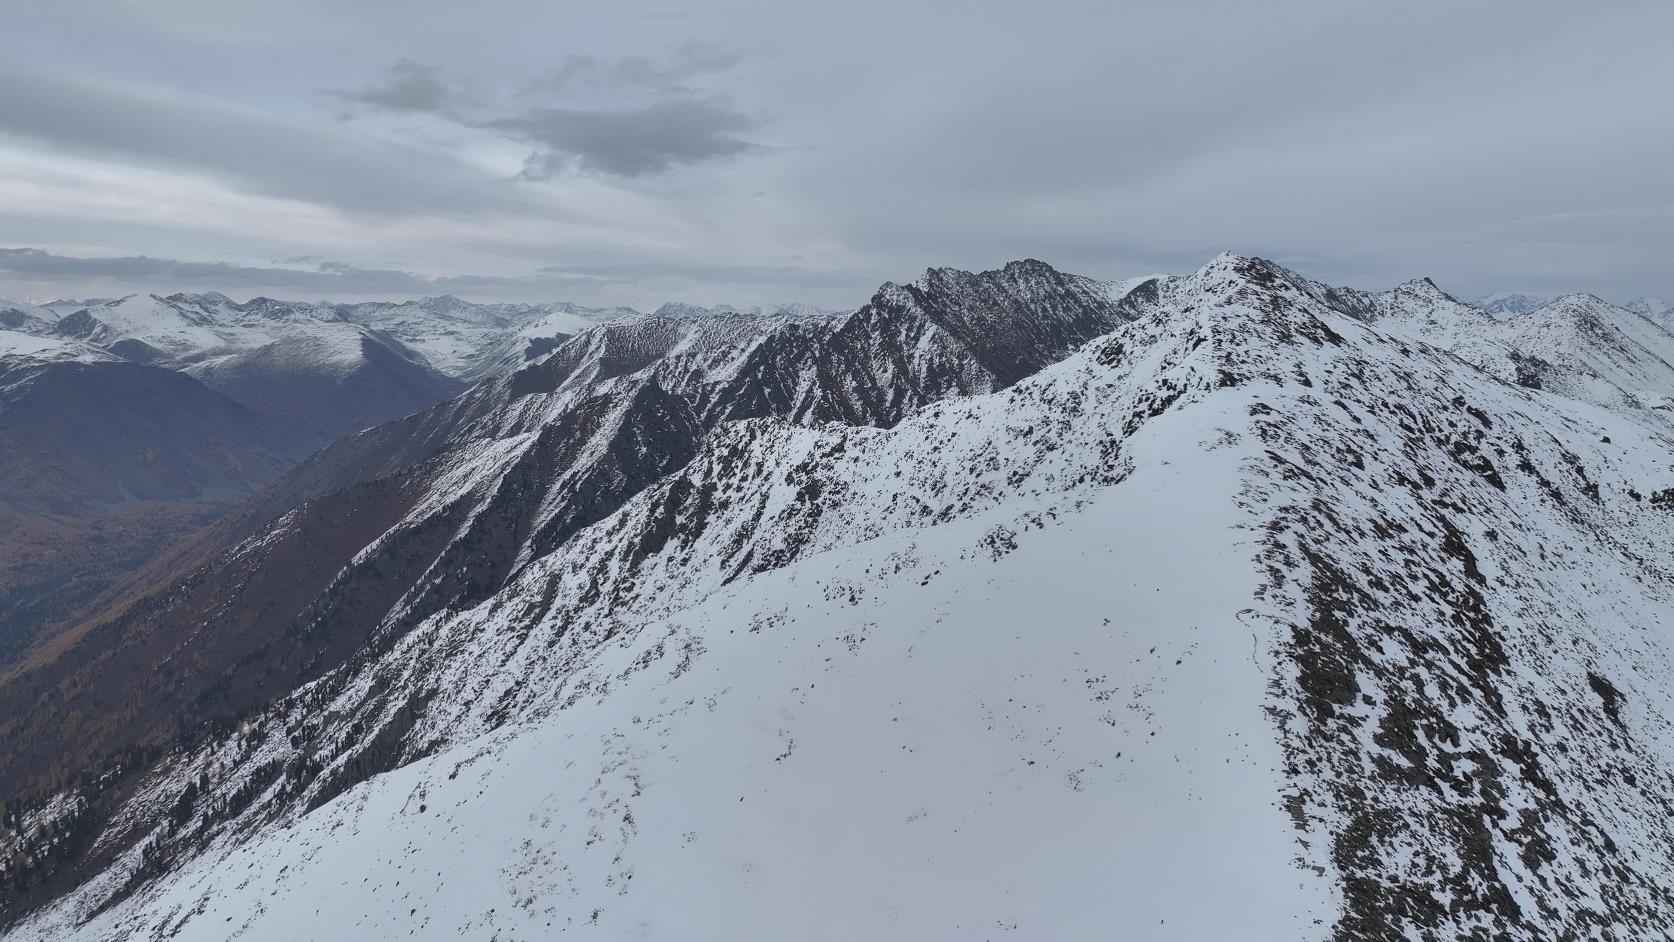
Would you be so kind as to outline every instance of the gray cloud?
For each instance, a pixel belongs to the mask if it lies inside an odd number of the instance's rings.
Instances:
[[[692,78],[729,69],[740,61],[740,54],[701,44],[686,43],[662,60],[643,55],[609,57],[570,54],[559,67],[534,81],[518,98],[572,97],[576,92],[651,100],[605,107],[515,107],[479,102],[467,108],[464,94],[444,80],[440,68],[404,58],[395,62],[382,82],[354,90],[326,90],[328,96],[383,111],[430,114],[469,128],[489,129],[535,146],[518,178],[528,181],[543,181],[567,174],[595,174],[631,178],[661,173],[676,165],[694,164],[763,148],[740,135],[755,128],[758,120],[717,99],[701,97],[683,83]]]
[[[455,160],[429,151],[201,99],[148,94],[136,89],[0,59],[0,135],[72,153],[204,174],[238,188],[263,195],[299,199],[353,212],[383,215],[443,214],[452,216],[531,212],[533,196]]]
[[[754,120],[722,103],[680,98],[629,110],[536,109],[520,116],[494,119],[482,124],[539,145],[526,161],[523,178],[541,181],[564,172],[599,173],[627,177],[658,173],[678,164],[691,164],[760,149],[760,145],[738,136],[756,126]]]
[[[692,91],[686,82],[698,77],[727,71],[742,62],[742,55],[735,51],[699,43],[684,43],[664,60],[642,55],[604,57],[588,54],[568,55],[559,66],[536,80],[530,91],[618,91],[624,89],[641,89],[658,92],[687,94]]]
[[[350,102],[396,112],[417,112],[442,113],[454,101],[454,90],[441,79],[441,71],[438,67],[421,63],[402,57],[390,67],[384,80],[380,83],[353,90],[334,89],[325,91],[327,95]]]

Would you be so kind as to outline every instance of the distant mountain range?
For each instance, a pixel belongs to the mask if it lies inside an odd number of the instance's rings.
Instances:
[[[473,304],[448,296],[396,303],[318,304],[258,298],[242,304],[213,292],[28,304],[0,302],[0,523],[13,537],[0,547],[0,667],[27,648],[50,625],[81,612],[164,546],[255,494],[292,463],[343,436],[421,411],[456,395],[478,380],[511,372],[580,331],[615,318],[644,316],[625,308],[601,309],[571,305]]]

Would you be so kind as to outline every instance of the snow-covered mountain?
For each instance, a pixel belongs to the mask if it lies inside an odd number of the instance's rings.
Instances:
[[[539,361],[424,413],[343,440],[275,485],[308,502],[85,640],[53,669],[0,687],[10,849],[6,889],[15,939],[465,937],[733,938],[1650,939],[1673,923],[1674,675],[1674,428],[1652,395],[1660,327],[1592,298],[1566,297],[1511,329],[1421,280],[1381,294],[1328,288],[1258,259],[1224,255],[1190,276],[1108,286],[1027,261],[979,275],[938,268],[847,315],[628,319],[582,332]],[[23,795],[46,754],[81,772],[67,786]],[[98,723],[97,697],[125,704],[119,723]],[[82,707],[74,742],[51,725]]]

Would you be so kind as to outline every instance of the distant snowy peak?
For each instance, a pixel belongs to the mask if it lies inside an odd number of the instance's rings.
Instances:
[[[470,382],[523,363],[528,350],[549,350],[558,340],[598,323],[638,313],[628,308],[594,308],[571,304],[476,304],[448,295],[401,302],[364,302],[348,304],[288,301],[260,296],[242,304],[214,291],[204,293],[138,294],[110,300],[52,302],[48,305],[0,303],[0,328],[97,346],[136,362],[180,368],[285,342],[298,351],[312,349],[332,355],[361,350],[360,338],[372,338],[456,380]]]
[[[24,303],[5,301],[0,301],[0,329],[4,329],[38,334],[48,331],[57,319],[57,315],[45,309]]]
[[[60,319],[52,328],[53,334],[107,347],[124,340],[140,341],[168,358],[185,358],[201,352],[234,345],[235,339],[230,332],[236,321],[223,310],[216,310],[215,302],[198,296],[177,295],[167,298],[154,295],[132,295],[81,310]]]
[[[1486,296],[1479,300],[1478,305],[1484,312],[1498,319],[1505,319],[1529,313],[1543,306],[1553,300],[1548,296],[1541,296],[1512,292],[1502,292]]]

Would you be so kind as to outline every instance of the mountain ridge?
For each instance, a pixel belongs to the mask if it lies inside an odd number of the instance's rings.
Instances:
[[[922,312],[966,338],[972,367],[999,349],[1051,350],[1041,330],[1085,303],[1107,327],[1015,381],[894,411],[889,397],[779,397],[777,411],[753,416],[748,399],[695,397],[723,421],[695,443],[690,458],[478,594],[468,590],[259,711],[222,726],[128,784],[104,824],[74,823],[93,786],[26,810],[37,819],[68,808],[66,833],[104,848],[80,889],[17,927],[18,936],[108,938],[165,927],[186,937],[363,931],[542,933],[571,926],[623,938],[654,931],[781,933],[813,911],[852,934],[960,938],[996,927],[1069,938],[1153,918],[1188,937],[1363,939],[1620,935],[1638,937],[1668,923],[1674,848],[1656,822],[1674,791],[1674,703],[1666,689],[1674,524],[1657,503],[1672,487],[1668,418],[1639,398],[1575,399],[1510,379],[1424,339],[1456,301],[1419,285],[1383,298],[1333,292],[1267,261],[1225,254],[1191,275],[1115,299],[1056,271],[886,287],[848,323]],[[507,444],[554,426],[536,408],[629,386],[618,406],[664,403],[683,364],[629,385],[646,347],[629,337],[568,363],[557,352],[530,369],[544,378],[488,423],[513,435],[469,446],[480,467],[505,462]],[[868,400],[888,423],[798,422]],[[1005,340],[962,315],[976,309],[1007,311]],[[1020,305],[1011,288],[1047,285],[1047,304]],[[447,879],[462,854],[485,880]],[[1550,363],[1554,373],[1591,368],[1591,355]],[[1564,333],[1612,351],[1617,334]],[[778,352],[807,326],[750,348]],[[1203,907],[1199,886],[1240,905]]]

